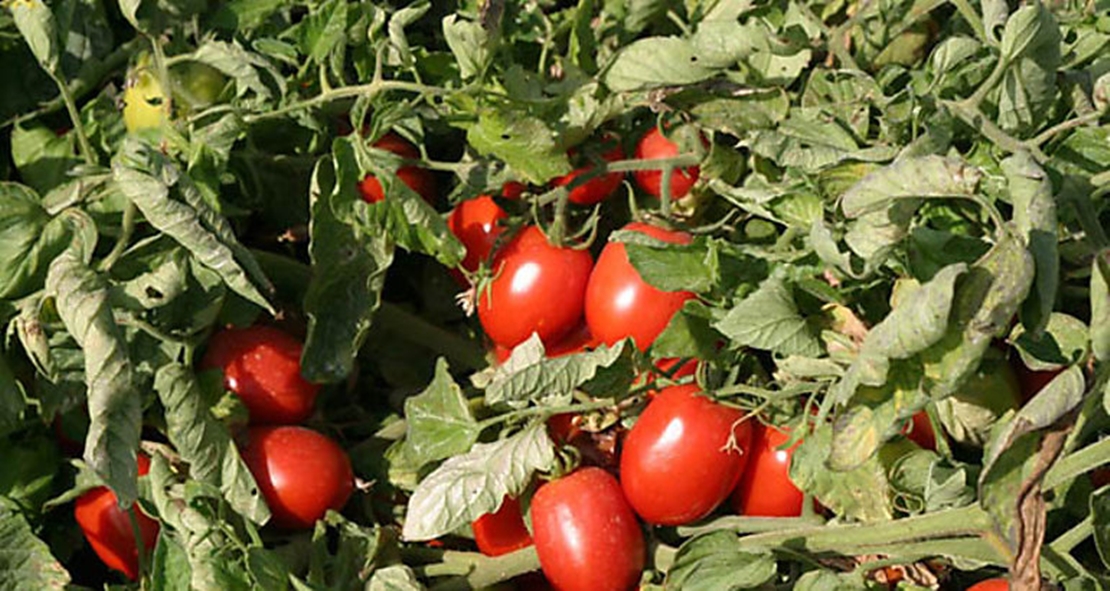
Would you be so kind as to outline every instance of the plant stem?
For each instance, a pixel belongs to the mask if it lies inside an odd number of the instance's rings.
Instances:
[[[1026,143],[1011,136],[1001,129],[993,122],[987,119],[979,109],[977,103],[970,99],[963,101],[941,101],[942,105],[968,125],[992,141],[999,147],[1011,153],[1027,150],[1040,163],[1044,163],[1049,159],[1037,146],[1030,146]]]
[[[610,399],[602,400],[556,407],[532,407],[505,413],[488,418],[478,423],[478,430],[484,430],[492,426],[512,420],[523,418],[569,413],[581,413],[613,407],[615,403]]]
[[[261,113],[250,114],[243,117],[244,122],[250,124],[265,120],[279,118],[295,111],[321,106],[334,101],[365,95],[371,96],[392,90],[408,91],[418,93],[445,93],[445,89],[409,82],[390,80],[377,80],[366,84],[337,88],[322,93],[312,98],[290,104],[280,108]]]
[[[972,5],[966,0],[950,0],[960,14],[967,22],[981,42],[990,46],[990,40],[986,33],[984,23]]]
[[[442,555],[443,561],[414,568],[420,577],[437,577],[450,576],[451,578],[431,586],[431,590],[438,591],[467,590],[484,588],[526,573],[538,570],[540,566],[534,545],[497,557],[487,557],[477,553],[446,552]]]
[[[739,516],[725,516],[701,525],[679,527],[677,531],[681,537],[691,537],[722,529],[726,529],[742,534],[751,534],[775,532],[783,532],[810,528],[823,525],[826,521],[819,517],[806,518],[802,517],[761,517]]]
[[[1052,139],[1056,135],[1065,131],[1091,123],[1098,122],[1102,115],[1101,112],[1096,111],[1063,122],[1047,129],[1025,143],[1032,147],[1037,147],[1042,145]]]
[[[1050,546],[1056,551],[1061,554],[1068,554],[1073,549],[1093,534],[1094,523],[1092,515],[1087,515],[1083,520],[1051,542]]]
[[[1110,458],[1110,438],[1106,438],[1083,448],[1059,460],[1045,475],[1043,483],[1044,489],[1053,489],[1074,479],[1079,475],[1106,464]]]
[[[58,87],[60,94],[73,125],[73,129],[77,138],[80,152],[86,164],[94,166],[97,162],[96,155],[90,143],[82,122],[80,118],[80,113],[73,95],[65,81],[53,72],[47,71]]]
[[[107,272],[123,254],[128,246],[135,227],[135,220],[137,213],[137,208],[133,203],[128,202],[122,214],[122,219],[120,233],[112,249],[100,263],[99,268],[100,272]]]

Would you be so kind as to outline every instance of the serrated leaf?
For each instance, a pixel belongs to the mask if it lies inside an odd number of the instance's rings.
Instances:
[[[484,71],[491,57],[489,36],[480,23],[468,20],[460,19],[456,13],[443,17],[442,26],[444,38],[458,65],[460,74],[463,79],[471,78]]]
[[[307,580],[313,589],[363,589],[368,575],[383,563],[381,554],[396,549],[396,529],[373,526],[363,526],[348,520],[337,512],[329,511],[322,521],[318,522],[312,536],[312,547]]]
[[[740,550],[737,533],[726,531],[717,531],[688,540],[681,546],[671,567],[668,571],[664,585],[665,591],[728,591],[759,588],[773,579],[777,571],[776,561],[770,551],[758,551]]]
[[[470,146],[482,154],[499,158],[530,182],[540,184],[569,172],[571,168],[563,147],[557,141],[554,131],[541,119],[505,109],[496,110],[487,108],[479,111],[478,122],[467,130],[467,140]]]
[[[1092,264],[1090,287],[1091,324],[1090,329],[1091,348],[1096,358],[1103,362],[1110,361],[1110,250],[1104,250],[1097,254]]]
[[[690,291],[699,292],[708,291],[713,285],[719,272],[717,250],[712,242],[699,239],[688,245],[664,244],[640,232],[619,230],[610,236],[610,242],[619,242],[624,244],[627,257],[629,262],[645,282],[662,291]]]
[[[67,588],[70,582],[70,575],[63,566],[52,554],[46,543],[34,535],[30,526],[23,516],[8,509],[3,502],[0,502],[0,549],[0,588],[15,591],[26,591],[47,589],[60,591]]]
[[[129,507],[137,497],[137,456],[142,418],[141,395],[136,389],[133,367],[125,341],[108,302],[108,292],[103,278],[89,268],[73,249],[67,249],[51,263],[46,279],[46,291],[56,298],[58,313],[67,330],[80,346],[84,356],[84,370],[90,420],[84,455],[85,461],[116,494],[122,507]]]
[[[893,515],[893,509],[888,494],[889,484],[877,454],[873,455],[862,464],[852,470],[839,472],[828,469],[825,461],[832,442],[833,430],[830,425],[822,425],[817,428],[801,442],[794,452],[789,471],[790,479],[803,491],[813,494],[817,500],[840,516],[861,521],[872,521],[889,520]]]
[[[475,445],[470,452],[447,460],[419,484],[409,500],[402,536],[407,541],[425,541],[447,534],[497,508],[506,495],[517,496],[524,490],[535,472],[549,469],[555,460],[554,445],[548,436],[544,421],[535,421],[516,434],[493,443]]]
[[[552,358],[544,357],[542,345],[534,332],[531,338],[516,347],[507,362],[495,368],[486,389],[485,398],[489,405],[505,403],[515,406],[524,406],[531,402],[547,405],[559,405],[569,403],[575,390],[595,377],[601,369],[611,366],[623,357],[625,342],[619,342],[611,347],[601,346],[594,350]]]
[[[407,448],[406,453],[411,460],[419,464],[424,464],[466,452],[478,440],[479,427],[460,388],[451,377],[446,361],[441,358],[437,361],[434,379],[421,394],[405,399],[404,412],[407,425],[405,443]]]
[[[374,572],[367,585],[367,591],[422,591],[426,588],[418,580],[415,573],[408,565],[398,564],[378,569]]]
[[[696,83],[711,77],[719,71],[712,65],[713,61],[721,62],[718,56],[713,58],[708,66],[701,63],[698,49],[690,41],[669,37],[651,37],[632,42],[621,49],[606,68],[601,80],[613,92],[622,92]]]
[[[190,477],[219,489],[231,507],[240,514],[258,524],[264,524],[271,514],[249,470],[239,454],[228,428],[211,413],[212,405],[189,368],[173,363],[160,368],[155,377],[154,386],[165,409],[166,434],[183,460],[188,462]]]
[[[800,315],[789,289],[781,279],[772,278],[763,282],[755,292],[739,302],[719,321],[713,324],[714,328],[730,339],[734,344],[772,351],[784,355],[796,355],[814,357],[820,356],[822,351],[820,343],[805,318]]]
[[[18,298],[41,288],[50,261],[65,249],[69,243],[69,232],[62,217],[51,217],[41,206],[39,197],[29,188],[16,183],[2,182],[0,186],[0,298]]]
[[[1022,325],[1016,326],[1008,338],[1024,365],[1033,371],[1056,371],[1073,364],[1081,363],[1087,356],[1090,350],[1088,346],[1093,332],[1084,322],[1068,314],[1054,311],[1049,317],[1043,331],[1039,335],[1026,331]]]
[[[951,197],[967,197],[974,194],[982,174],[978,169],[959,159],[936,156],[923,156],[903,159],[869,174],[847,191],[842,197],[841,208],[847,218],[855,218],[888,208],[897,200],[905,199]]]

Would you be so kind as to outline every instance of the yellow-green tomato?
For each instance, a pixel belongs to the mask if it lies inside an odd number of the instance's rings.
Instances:
[[[123,98],[123,115],[125,126],[129,133],[142,129],[158,127],[168,121],[169,101],[162,87],[154,73],[146,68],[142,68],[133,72],[129,75]]]

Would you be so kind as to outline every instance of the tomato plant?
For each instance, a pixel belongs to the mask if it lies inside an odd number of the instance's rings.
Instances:
[[[137,580],[140,573],[139,549],[132,524],[133,517],[142,541],[143,553],[148,556],[155,546],[160,530],[160,523],[134,506],[126,512],[119,507],[117,496],[106,487],[100,486],[87,491],[75,501],[74,516],[87,541],[106,566],[122,573],[131,580]],[[141,454],[137,457],[139,476],[147,475],[150,467],[150,458]]]
[[[434,205],[438,197],[434,175],[427,169],[412,165],[401,165],[395,172],[397,179],[421,196],[427,202]],[[394,133],[390,132],[375,141],[372,146],[376,148],[390,152],[407,159],[418,159],[420,155],[416,147],[407,140]],[[373,175],[366,175],[359,183],[358,187],[363,200],[371,204],[377,203],[385,198],[384,189],[379,179]]]
[[[535,332],[545,344],[556,343],[577,327],[582,319],[586,286],[594,262],[588,251],[552,245],[539,228],[533,226],[523,229],[495,254],[492,267],[494,275],[486,288],[479,291],[477,309],[482,327],[494,343],[506,347],[514,347]]]
[[[751,439],[751,426],[741,411],[722,405],[705,396],[695,384],[667,388],[656,394],[625,438],[620,458],[620,479],[626,498],[639,516],[649,523],[665,525],[686,524],[706,516],[728,496],[744,471]]]
[[[556,589],[564,591],[625,591],[634,587],[638,581],[646,559],[643,532],[616,479],[600,468],[587,467],[542,485],[533,498],[531,508],[535,546],[544,574]]]
[[[790,438],[789,431],[773,427],[760,425],[754,429],[747,466],[731,498],[732,506],[738,514],[751,516],[790,517],[801,515],[803,507],[803,494],[789,477],[790,463],[797,443],[786,449],[781,448]]]
[[[659,127],[653,127],[642,136],[636,146],[635,157],[642,160],[655,160],[674,157],[679,154],[679,145],[667,137]],[[700,166],[695,165],[686,167],[676,167],[671,172],[669,188],[671,198],[676,200],[685,196],[697,181],[700,175]],[[638,186],[647,193],[655,197],[660,197],[662,193],[662,185],[663,171],[656,169],[634,171],[633,176]]]
[[[207,350],[200,364],[200,369],[220,369],[223,373],[225,387],[239,397],[250,413],[251,422],[255,424],[294,424],[302,422],[312,413],[319,387],[307,381],[301,374],[300,360],[303,346],[297,339],[279,329],[262,324],[244,328],[231,328],[215,333],[209,341]]]
[[[272,523],[282,529],[305,529],[310,527],[330,509],[341,510],[354,490],[354,478],[350,461],[346,453],[335,441],[313,430],[297,426],[264,426],[250,428],[241,453],[244,461],[254,477],[272,513]]]
[[[968,588],[967,591],[1009,591],[1010,587],[1009,582],[1003,578],[995,578],[982,581]]]
[[[924,449],[932,450],[936,450],[936,435],[926,411],[917,411],[906,424],[903,430],[907,437]]]
[[[517,498],[506,496],[496,511],[486,514],[474,521],[471,525],[475,541],[480,551],[487,556],[498,556],[532,545],[532,538],[523,520],[520,503]]]
[[[451,231],[466,247],[466,255],[461,264],[464,269],[472,272],[478,269],[479,265],[487,260],[504,228],[498,224],[508,216],[501,207],[488,195],[484,195],[462,202],[455,206],[448,217],[448,226]]]
[[[623,173],[615,172],[596,174],[592,166],[584,166],[573,170],[573,171],[554,180],[552,184],[556,186],[573,186],[570,190],[568,198],[569,202],[577,205],[586,206],[594,205],[610,197],[619,187],[624,177]],[[602,159],[607,162],[612,162],[625,158],[619,145],[608,150],[602,154]],[[591,174],[595,175],[582,181],[578,180]]]

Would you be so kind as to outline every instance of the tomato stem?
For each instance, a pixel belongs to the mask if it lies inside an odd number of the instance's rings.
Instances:
[[[274,110],[246,115],[243,118],[244,122],[251,124],[270,119],[280,118],[295,111],[317,107],[339,100],[364,96],[370,97],[392,90],[406,91],[424,94],[424,93],[443,94],[446,90],[436,87],[415,83],[396,80],[376,80],[367,84],[347,86],[326,91],[311,98],[290,104]]]
[[[1110,462],[1110,438],[1106,438],[1087,446],[1059,460],[1045,475],[1043,485],[1044,489],[1053,489],[1073,480],[1080,475]]]
[[[527,408],[509,412],[494,416],[479,422],[478,429],[483,430],[495,425],[514,420],[536,416],[547,416],[568,413],[582,413],[611,407],[615,406],[615,402],[610,399],[554,407],[540,406]]]
[[[539,560],[534,547],[530,546],[496,557],[488,557],[476,552],[441,551],[425,548],[402,548],[402,555],[406,560],[430,562],[414,569],[419,577],[451,577],[430,587],[434,591],[466,590],[484,588],[540,568]]]

